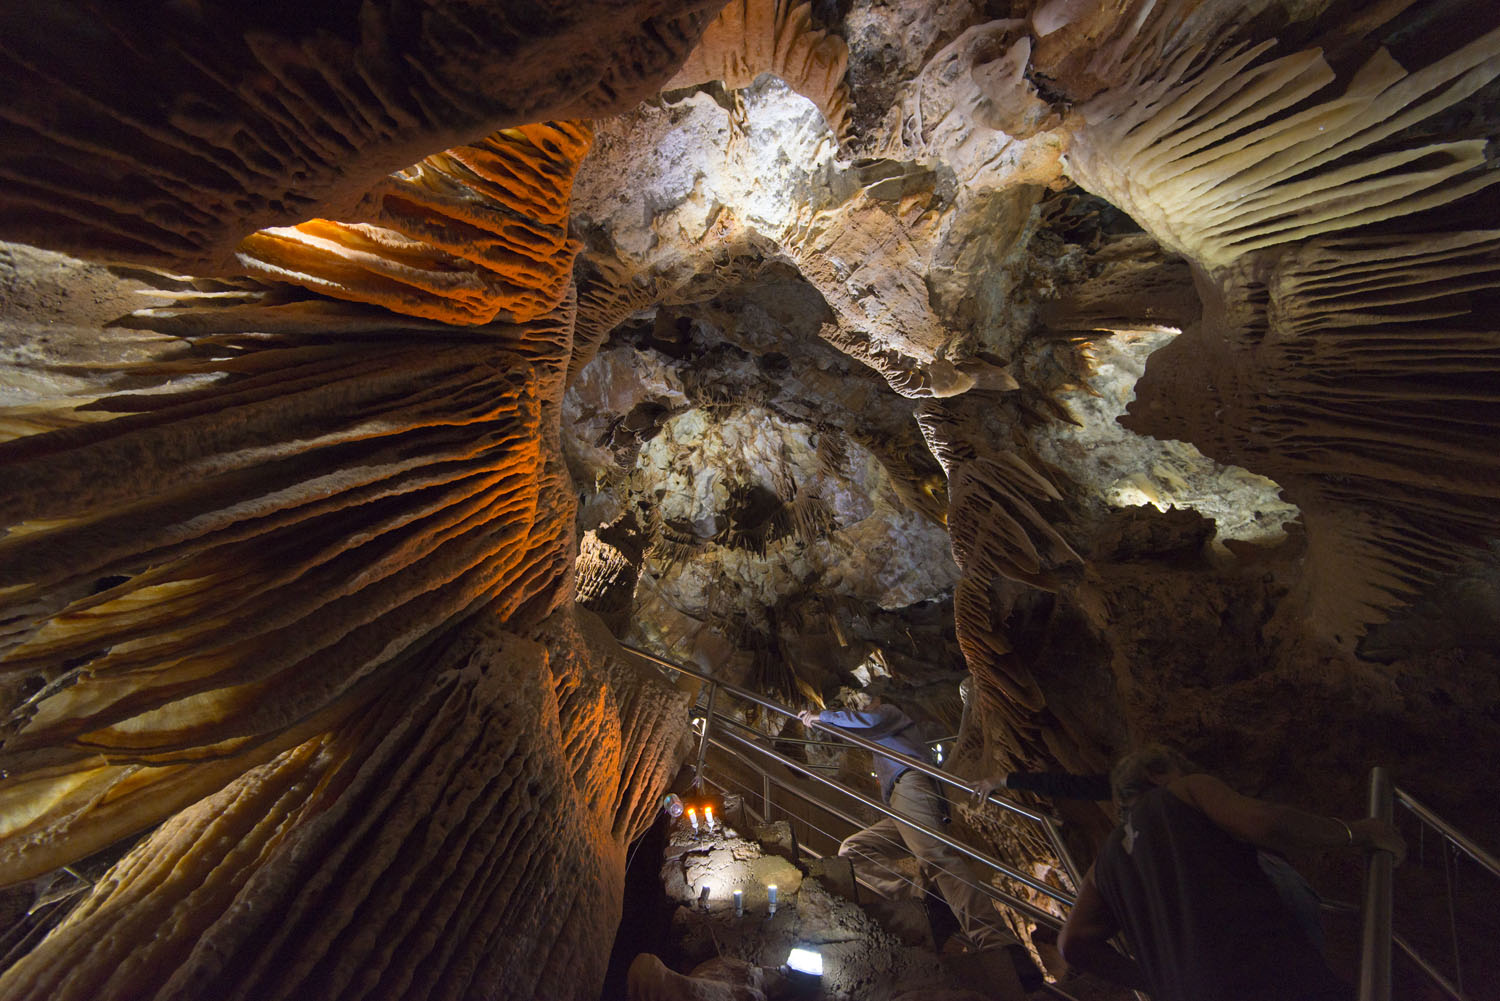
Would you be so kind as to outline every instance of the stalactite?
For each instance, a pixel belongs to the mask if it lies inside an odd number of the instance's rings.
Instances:
[[[1271,475],[1303,510],[1308,532],[1306,615],[1317,631],[1347,642],[1500,531],[1495,513],[1500,481],[1489,430],[1500,416],[1500,397],[1491,386],[1500,366],[1500,335],[1493,318],[1500,273],[1500,233],[1479,232],[1326,239],[1227,271],[1202,322],[1152,357],[1124,423],[1143,433],[1192,441],[1208,455]]]
[[[383,180],[345,221],[315,219],[293,226],[262,230],[244,239],[235,258],[251,275],[297,284],[334,298],[372,303],[397,312],[456,325],[530,321],[558,306],[569,285],[576,245],[568,239],[568,204],[573,177],[592,140],[585,123],[557,122],[501,130],[480,142],[437,153]]]
[[[620,112],[657,90],[695,44],[712,10],[657,2],[543,4],[520,20],[507,6],[442,3],[417,9],[388,0],[361,5],[320,5],[293,19],[284,8],[209,2],[144,9],[107,4],[65,5],[6,12],[0,25],[0,68],[12,96],[0,112],[0,235],[81,256],[134,262],[196,274],[226,273],[238,242],[258,228],[295,225],[320,214],[338,218],[386,175],[430,154],[508,126],[554,118],[587,118]]]
[[[515,635],[487,610],[329,732],[302,741],[166,823],[118,864],[59,929],[0,979],[0,991],[13,998],[90,999],[160,998],[289,999],[312,996],[349,998],[594,997],[603,974],[606,942],[619,915],[623,850],[656,813],[652,795],[675,765],[674,746],[686,731],[683,695],[623,657],[609,638],[564,610],[543,623],[535,638]]]
[[[0,445],[0,464],[20,489],[0,497],[4,667],[10,686],[35,691],[9,718],[0,759],[0,880],[24,880],[161,822],[0,985],[12,997],[164,998],[594,997],[618,914],[624,848],[652,819],[688,719],[677,690],[625,660],[600,626],[575,623],[570,609],[574,502],[555,427],[572,347],[573,296],[528,323],[479,325],[461,333],[358,303],[319,302],[286,287],[200,280],[175,282],[175,301],[137,313],[131,325],[168,332],[154,360],[119,366],[133,389],[66,400],[93,419],[35,428]]]
[[[1463,100],[1500,74],[1500,30],[1491,31],[1420,70],[1408,73],[1381,49],[1356,72],[1339,97],[1308,103],[1336,79],[1319,51],[1311,49],[1267,61],[1260,59],[1273,43],[1225,45],[1223,30],[1214,39],[1197,39],[1165,17],[1114,49],[1101,50],[1094,67],[1114,83],[1078,107],[1066,156],[1067,174],[1085,188],[1124,209],[1162,244],[1212,271],[1249,252],[1398,217],[1450,203],[1500,179],[1500,173],[1485,170],[1484,139],[1387,145],[1402,132]]]
[[[844,81],[849,51],[843,39],[812,26],[812,4],[793,0],[730,0],[704,30],[702,40],[664,89],[680,88],[717,80],[732,90],[747,87],[762,73],[772,73],[815,104],[837,137],[845,133],[850,101]]]
[[[1058,298],[1042,304],[1040,314],[1049,331],[1063,334],[1139,330],[1183,329],[1199,318],[1202,307],[1194,286],[1192,271],[1186,261],[1164,254],[1154,241],[1144,236],[1115,237],[1090,257],[1090,265],[1098,271],[1086,281],[1066,287]]]
[[[640,283],[622,276],[613,281],[608,277],[600,276],[580,283],[578,294],[578,317],[574,335],[574,349],[569,363],[568,384],[572,384],[582,370],[593,358],[615,328],[633,314],[660,300],[663,292],[655,281],[649,280]]]
[[[982,724],[982,768],[987,775],[1013,768],[1057,767],[1084,770],[1089,756],[1082,738],[1068,731],[1051,712],[1028,662],[1014,651],[1004,632],[1005,606],[995,598],[1002,577],[1051,591],[1077,584],[1084,562],[1037,507],[1061,500],[1057,487],[1022,456],[1008,451],[982,453],[962,417],[939,404],[924,403],[916,416],[929,448],[948,476],[948,522],[955,560],[964,574],[954,590],[954,624],[958,643],[975,683],[970,697]],[[996,843],[1023,844],[1024,858],[1047,858],[1052,850],[1037,835],[1009,829]]]
[[[111,420],[0,444],[0,460],[13,484],[0,509],[11,531],[0,543],[5,593],[5,670],[8,676],[37,678],[45,687],[10,715],[1,762],[14,779],[31,773],[87,769],[99,794],[115,800],[127,790],[148,808],[166,812],[183,801],[152,797],[149,785],[178,771],[134,768],[219,758],[243,752],[347,696],[390,667],[391,654],[478,603],[497,598],[531,559],[526,539],[538,531],[539,411],[528,365],[478,346],[408,348],[362,345],[354,351],[315,347],[254,352],[214,365],[225,377],[207,389],[110,399],[110,406],[135,410]],[[92,824],[87,836],[96,848],[131,830]],[[84,853],[83,833],[67,849]]]

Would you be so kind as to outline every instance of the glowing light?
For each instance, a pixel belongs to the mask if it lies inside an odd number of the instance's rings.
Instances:
[[[699,829],[699,823],[697,817],[695,808],[689,807],[687,810],[687,815],[690,821],[693,830],[696,834]]]
[[[823,973],[823,962],[820,953],[814,950],[797,947],[792,949],[787,959],[786,964],[789,968],[798,972],[820,977]]]
[[[706,909],[710,894],[710,886],[707,884],[703,884],[700,889],[700,893],[698,899],[699,905]]]
[[[736,917],[743,917],[743,891],[740,889],[735,889],[732,894],[733,899],[734,911]]]
[[[708,831],[712,832],[715,823],[712,808],[711,806],[705,805],[703,809],[704,815],[705,826]]]
[[[773,915],[776,912],[778,904],[778,888],[776,884],[767,884],[768,912]]]

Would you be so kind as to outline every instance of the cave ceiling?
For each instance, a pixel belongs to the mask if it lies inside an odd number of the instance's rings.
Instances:
[[[1492,441],[1500,416],[1500,192],[1492,142],[1500,115],[1500,29],[1494,9],[1462,0],[1037,2],[341,3],[242,5],[202,0],[157,7],[80,3],[0,15],[0,305],[0,692],[0,880],[27,887],[74,865],[96,876],[76,913],[0,977],[12,997],[586,997],[597,990],[620,905],[624,856],[684,757],[689,691],[626,655],[624,641],[803,705],[858,685],[895,695],[945,734],[965,724],[952,766],[972,775],[1018,765],[1095,770],[1132,740],[1170,739],[1253,790],[1358,807],[1348,778],[1376,759],[1403,765],[1442,806],[1497,830],[1451,761],[1500,749],[1500,471]],[[586,894],[597,908],[536,907]]]

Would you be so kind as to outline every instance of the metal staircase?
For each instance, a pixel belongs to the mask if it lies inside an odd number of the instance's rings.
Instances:
[[[739,798],[746,812],[765,822],[798,799],[847,824],[849,834],[866,824],[838,803],[853,803],[916,828],[961,852],[986,874],[979,887],[1000,905],[1055,931],[1061,927],[1081,880],[1080,870],[1060,834],[1058,818],[994,794],[988,801],[1041,831],[1066,875],[1067,886],[1053,885],[1021,871],[941,831],[900,816],[883,803],[824,773],[824,767],[782,753],[774,745],[799,744],[860,748],[900,762],[935,779],[963,799],[975,797],[974,785],[925,761],[908,757],[848,731],[819,725],[833,740],[788,738],[755,730],[720,710],[721,694],[779,716],[796,717],[796,711],[748,690],[716,679],[705,673],[627,646],[625,650],[677,676],[702,682],[694,712],[698,742],[693,781]],[[1393,859],[1387,852],[1373,852],[1367,860],[1363,906],[1331,905],[1330,910],[1360,911],[1362,918],[1361,962],[1358,1001],[1391,1001],[1391,953],[1397,949],[1440,990],[1455,1001],[1474,1001],[1464,990],[1459,923],[1453,911],[1451,854],[1465,857],[1500,881],[1500,862],[1402,789],[1393,787],[1382,767],[1370,773],[1369,816],[1391,820],[1397,806],[1437,836],[1448,876],[1453,953],[1451,978],[1393,929]],[[706,768],[710,747],[731,757],[744,771],[759,777],[760,789],[752,788],[728,775],[715,775]],[[999,874],[1045,899],[1046,907],[993,886],[988,875]],[[803,826],[837,844],[842,836],[798,817]],[[1070,997],[1050,982],[1045,988],[1056,997]],[[786,769],[803,778],[797,785],[785,780]]]
[[[1369,815],[1390,821],[1418,825],[1419,865],[1425,862],[1427,833],[1434,833],[1446,883],[1452,975],[1445,973],[1439,963],[1421,954],[1394,926],[1394,874],[1391,856],[1379,851],[1369,858],[1362,912],[1361,964],[1358,1001],[1390,1001],[1392,987],[1391,962],[1393,948],[1403,954],[1427,980],[1454,1001],[1472,1001],[1465,989],[1462,924],[1457,913],[1458,868],[1463,859],[1479,867],[1480,874],[1500,883],[1500,861],[1403,789],[1393,786],[1383,768],[1374,768],[1370,774]],[[1483,947],[1493,951],[1493,942],[1486,942]]]

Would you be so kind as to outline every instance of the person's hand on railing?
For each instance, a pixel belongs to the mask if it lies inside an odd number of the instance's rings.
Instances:
[[[1009,788],[1006,776],[997,776],[978,780],[974,784],[973,802],[977,805],[981,805],[987,801],[990,795],[998,790]]]
[[[814,723],[819,722],[819,714],[817,710],[808,709],[798,712],[797,716],[804,726],[810,729]]]
[[[1393,824],[1376,818],[1366,818],[1348,824],[1353,843],[1365,851],[1386,851],[1393,855],[1395,865],[1400,865],[1405,859],[1407,852],[1406,843]]]

